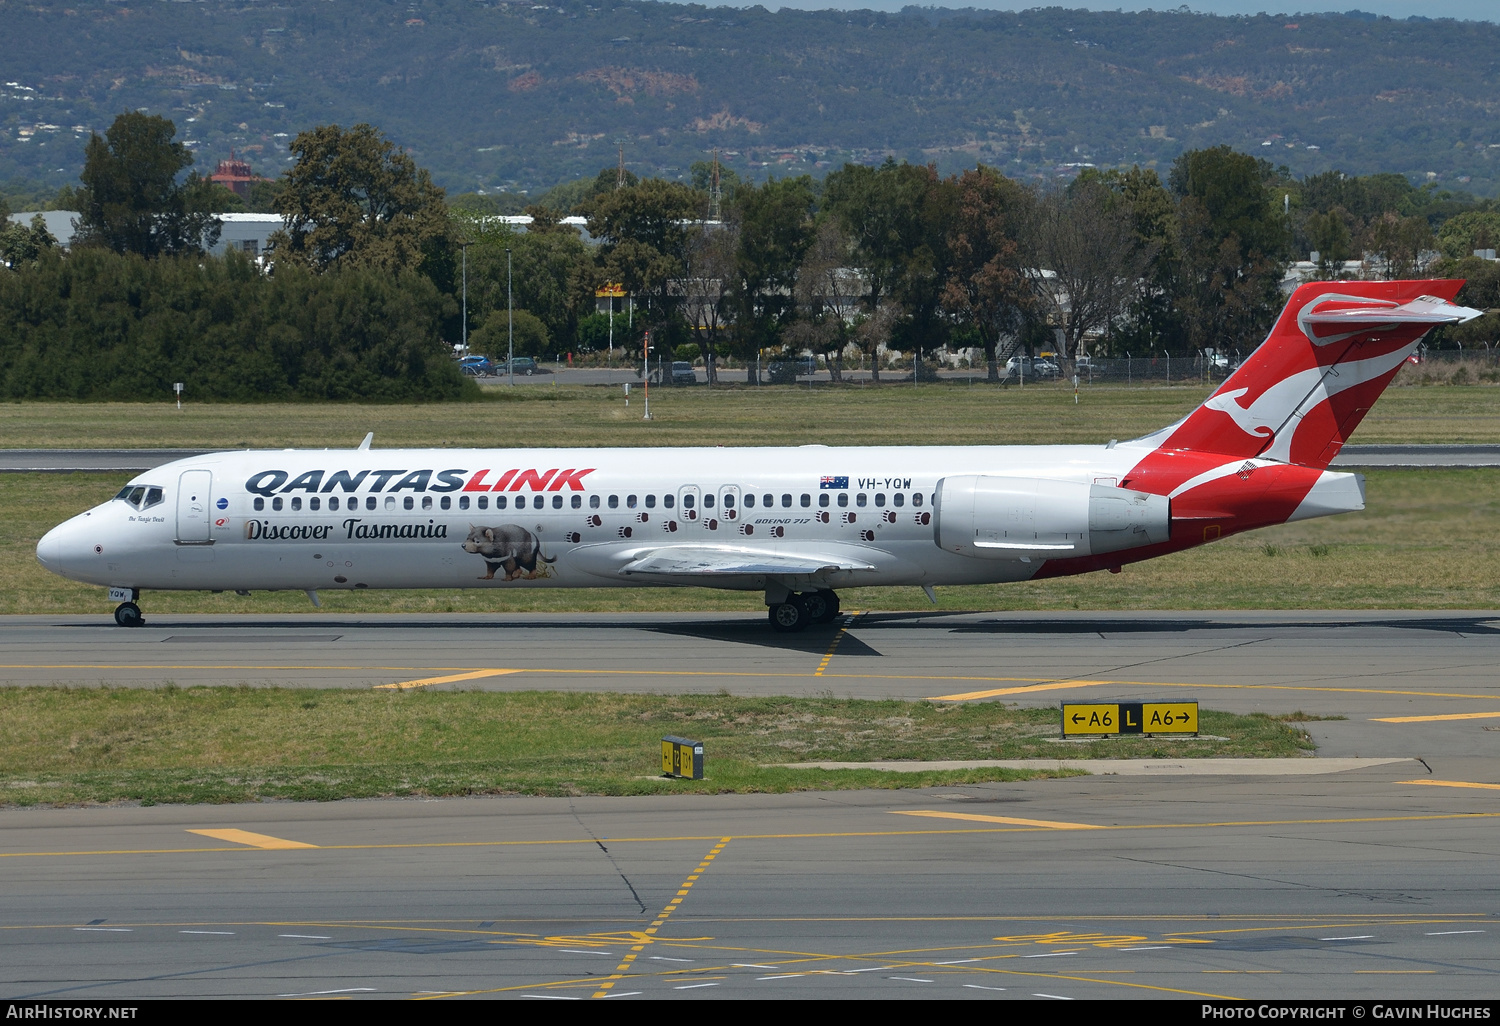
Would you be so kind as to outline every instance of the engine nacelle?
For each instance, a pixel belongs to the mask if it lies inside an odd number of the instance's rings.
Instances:
[[[1170,538],[1170,500],[1166,497],[1107,485],[1024,477],[966,475],[945,478],[938,482],[934,507],[934,538],[939,548],[964,555],[985,558],[1064,558],[1094,555],[1165,542]]]

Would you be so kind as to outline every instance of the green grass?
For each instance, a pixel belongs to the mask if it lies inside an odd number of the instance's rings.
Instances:
[[[423,405],[295,404],[189,404],[179,413],[172,404],[0,402],[0,448],[219,448],[353,446],[370,430],[377,446],[589,446],[965,444],[1096,443],[1139,436],[1176,421],[1204,399],[1209,389],[1199,383],[1152,387],[1091,386],[1075,405],[1070,386],[1030,385],[1023,389],[946,383],[920,386],[787,388],[679,388],[654,391],[651,422],[642,421],[639,397],[627,408],[618,389],[604,386],[495,386],[483,402]],[[1500,392],[1492,385],[1391,388],[1357,432],[1355,442],[1500,442]]]
[[[912,773],[794,770],[767,765],[783,762],[1100,757],[1267,757],[1307,755],[1313,744],[1303,731],[1265,716],[1202,712],[1202,730],[1230,740],[1161,742],[1146,737],[1059,745],[1056,709],[1023,709],[998,703],[952,704],[822,698],[639,695],[441,690],[395,692],[233,687],[178,688],[169,684],[156,688],[0,688],[0,804],[111,802],[228,802],[276,799],[314,800],[403,795],[534,794],[541,795],[769,792],[860,787],[913,787],[1067,774],[999,769]],[[707,780],[693,781],[660,778],[659,739],[669,733],[705,742]]]
[[[1267,529],[1125,568],[1121,575],[1102,573],[1022,584],[945,588],[938,591],[940,610],[1500,608],[1500,469],[1474,469],[1377,470],[1367,474],[1367,511]],[[104,590],[64,580],[45,571],[33,557],[37,539],[52,525],[113,495],[127,474],[0,474],[0,613],[109,613]],[[361,591],[320,593],[329,612],[716,611],[763,612],[760,595],[699,589],[642,589]],[[301,592],[257,593],[247,598],[226,594],[150,592],[144,596],[145,612],[313,612]],[[841,594],[845,608],[872,610],[926,609],[929,602],[917,588],[851,589]]]

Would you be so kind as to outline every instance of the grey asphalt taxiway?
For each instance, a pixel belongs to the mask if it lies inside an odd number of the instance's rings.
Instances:
[[[775,997],[1063,999],[1151,997],[1310,998],[1489,998],[1500,988],[1500,762],[1499,613],[851,614],[824,630],[779,637],[756,615],[392,616],[153,616],[144,629],[115,629],[106,616],[9,617],[0,622],[0,680],[11,684],[200,683],[796,693],[1054,704],[1061,699],[1191,697],[1212,708],[1347,717],[1307,723],[1331,772],[1249,776],[1219,765],[1203,775],[1168,757],[1125,774],[895,791],[625,798],[486,798],[224,806],[12,809],[0,813],[0,996],[73,1000],[165,996],[507,997],[529,999]]]

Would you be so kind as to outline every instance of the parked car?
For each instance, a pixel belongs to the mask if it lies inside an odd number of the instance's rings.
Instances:
[[[692,363],[688,361],[674,361],[671,368],[671,380],[673,385],[696,384],[698,380]]]
[[[536,360],[530,357],[514,357],[508,364],[503,361],[499,365],[497,373],[504,375],[511,373],[528,376],[539,373],[546,373],[545,369],[539,366]]]
[[[476,377],[493,376],[496,372],[495,366],[487,357],[480,355],[464,356],[460,361],[460,369],[463,374]]]
[[[814,375],[817,370],[817,359],[811,355],[784,360],[778,360],[767,363],[764,368],[763,379],[767,384],[796,384],[797,378]]]
[[[1058,364],[1050,359],[1040,358],[1033,361],[1031,370],[1034,376],[1039,377],[1056,377],[1060,372],[1060,368]]]

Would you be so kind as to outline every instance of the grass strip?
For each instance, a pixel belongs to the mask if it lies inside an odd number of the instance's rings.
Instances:
[[[1367,473],[1367,509],[1363,512],[1266,529],[1125,568],[1121,575],[1100,573],[1031,583],[941,588],[939,610],[1314,609],[1500,609],[1500,536],[1493,528],[1500,514],[1500,468],[1454,469],[1373,470]],[[130,474],[0,474],[0,613],[110,614],[104,589],[69,582],[46,571],[35,560],[35,542],[55,524],[113,495]],[[761,595],[693,588],[545,589],[520,585],[499,590],[323,591],[320,596],[328,613],[404,612],[425,613],[736,611],[763,616]],[[147,613],[313,613],[301,592],[257,593],[249,597],[197,592],[147,592],[142,602]],[[852,589],[840,593],[845,609],[900,610],[931,608],[922,592],[915,587]]]
[[[514,447],[768,445],[926,445],[1099,443],[1143,435],[1180,419],[1210,394],[1209,385],[1198,382],[1130,387],[1101,383],[1083,387],[1076,405],[1070,383],[1029,384],[1024,388],[960,383],[877,386],[653,389],[652,421],[643,421],[638,398],[627,408],[620,388],[609,386],[493,386],[481,402],[425,405],[332,403],[188,404],[179,412],[167,395],[161,403],[0,402],[0,448],[175,448],[214,449],[355,446],[367,431],[375,431],[375,447]],[[1415,443],[1500,442],[1500,404],[1494,384],[1390,388],[1358,429],[1355,443]]]
[[[1202,729],[1227,741],[1131,739],[1057,745],[1058,711],[993,703],[962,704],[817,698],[449,690],[367,691],[233,687],[177,687],[169,683],[156,688],[0,688],[0,803],[11,805],[102,803],[107,802],[184,803],[489,794],[576,795],[760,792],[909,787],[1070,775],[1066,773],[989,769],[925,773],[795,770],[765,765],[783,762],[1113,757],[1282,757],[1308,754],[1314,746],[1304,730],[1268,716],[1202,711]],[[695,781],[660,778],[659,740],[670,733],[705,743],[707,780]]]

